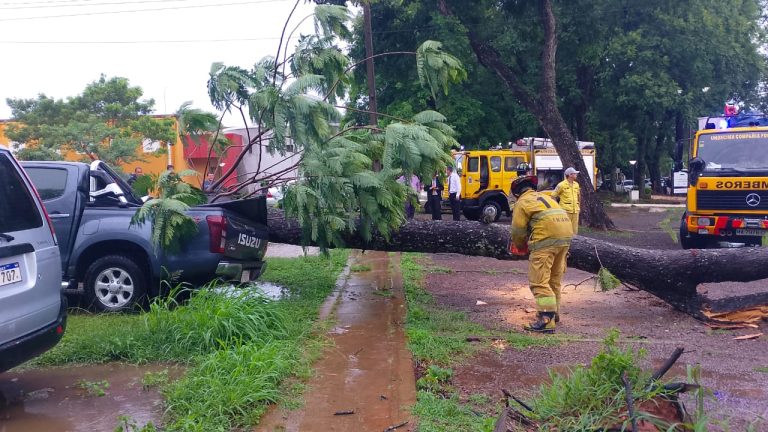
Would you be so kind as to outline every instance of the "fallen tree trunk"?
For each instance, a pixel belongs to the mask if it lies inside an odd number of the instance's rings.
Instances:
[[[731,281],[742,282],[768,278],[768,248],[711,249],[707,250],[651,250],[622,246],[599,240],[577,236],[573,240],[568,261],[570,267],[597,274],[601,264],[623,282],[650,293],[679,309],[700,318],[704,318],[702,311],[706,300],[697,294],[697,286],[702,283]],[[439,253],[455,253],[474,256],[484,256],[504,260],[526,259],[508,253],[509,228],[505,225],[495,224],[488,225],[472,221],[430,221],[410,220],[388,241],[379,235],[366,242],[361,236],[349,235],[344,238],[345,247],[367,250]],[[302,230],[296,220],[286,218],[281,210],[270,209],[269,220],[270,241],[289,244],[302,245]]]

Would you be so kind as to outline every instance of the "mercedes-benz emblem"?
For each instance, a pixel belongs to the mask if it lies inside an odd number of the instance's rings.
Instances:
[[[761,201],[761,198],[759,194],[755,193],[751,193],[746,196],[746,203],[751,207],[755,207],[759,205]]]

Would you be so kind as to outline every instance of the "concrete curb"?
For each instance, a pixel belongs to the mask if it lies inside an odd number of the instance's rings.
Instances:
[[[635,203],[637,204],[629,203],[611,203],[609,207],[616,207],[620,208],[625,207],[653,208],[686,208],[685,204],[649,204]]]

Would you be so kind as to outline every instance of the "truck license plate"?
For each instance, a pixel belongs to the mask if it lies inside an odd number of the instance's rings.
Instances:
[[[0,265],[0,286],[16,283],[22,281],[21,271],[20,266],[18,262],[6,264],[4,265]]]
[[[242,272],[241,279],[241,283],[245,283],[250,281],[250,270],[245,270]]]
[[[745,236],[765,236],[768,231],[764,230],[754,229],[736,229],[736,235]]]

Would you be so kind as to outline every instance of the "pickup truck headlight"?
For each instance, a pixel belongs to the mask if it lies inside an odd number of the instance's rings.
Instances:
[[[697,222],[698,226],[708,226],[712,224],[712,220],[711,218],[701,217],[697,219]]]

